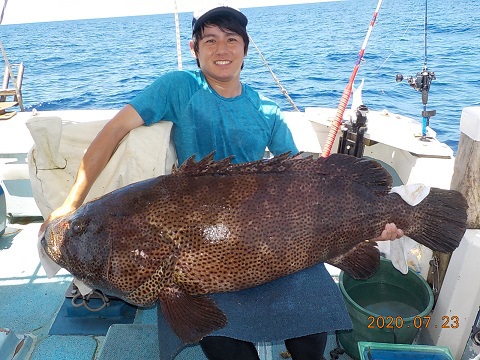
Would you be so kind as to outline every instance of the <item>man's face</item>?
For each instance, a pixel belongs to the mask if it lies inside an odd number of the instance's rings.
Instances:
[[[245,57],[244,47],[245,45],[242,37],[236,33],[227,30],[223,30],[216,26],[205,26],[203,33],[203,37],[199,42],[197,57],[202,71],[209,82],[213,80],[219,82],[239,81],[241,68]],[[193,44],[191,43],[191,47],[193,50]]]

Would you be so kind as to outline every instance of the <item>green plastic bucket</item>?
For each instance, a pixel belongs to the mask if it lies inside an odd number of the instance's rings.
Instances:
[[[346,303],[347,308],[351,318],[353,326],[352,330],[337,332],[340,344],[351,358],[359,359],[358,342],[369,342],[411,344],[417,335],[421,328],[428,326],[428,316],[433,306],[434,299],[432,290],[426,281],[419,275],[411,270],[405,275],[396,270],[388,259],[381,258],[380,267],[374,275],[366,280],[356,280],[343,271],[339,275],[339,286]]]

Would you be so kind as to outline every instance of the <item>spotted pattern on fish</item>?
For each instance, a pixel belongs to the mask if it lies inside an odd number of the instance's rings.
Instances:
[[[268,282],[321,262],[331,263],[357,278],[366,278],[375,272],[379,264],[379,253],[374,242],[366,241],[379,235],[387,223],[393,222],[409,236],[434,250],[449,252],[457,247],[466,229],[466,201],[459,192],[432,188],[425,200],[415,207],[408,205],[396,194],[389,194],[393,178],[375,161],[337,154],[324,158],[293,159],[287,154],[266,160],[242,164],[231,164],[231,157],[214,163],[213,154],[197,162],[192,157],[169,175],[157,177],[124,187],[84,205],[72,214],[55,220],[47,227],[43,243],[46,251],[53,259],[87,284],[138,305],[149,305],[158,300],[167,320],[179,337],[186,342],[195,342],[227,323],[225,315],[206,294],[240,290]]]

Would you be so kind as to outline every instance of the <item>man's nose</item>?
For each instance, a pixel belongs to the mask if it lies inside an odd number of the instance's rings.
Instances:
[[[216,52],[218,54],[223,54],[228,52],[228,44],[227,46],[226,42],[219,42],[217,43]]]

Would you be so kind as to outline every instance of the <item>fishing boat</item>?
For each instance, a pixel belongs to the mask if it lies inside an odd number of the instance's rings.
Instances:
[[[123,359],[158,359],[156,308],[136,308],[99,292],[84,297],[72,283],[73,277],[64,270],[49,278],[40,263],[37,250],[37,233],[43,218],[53,209],[60,205],[74,177],[83,151],[106,121],[112,118],[117,110],[76,110],[38,111],[18,111],[11,119],[0,120],[0,304],[0,359],[94,359],[98,360]],[[338,108],[308,107],[303,111],[285,111],[285,118],[300,151],[315,157],[326,156],[331,152],[341,152],[360,157],[368,157],[379,161],[392,175],[395,185],[423,183],[428,186],[449,189],[455,176],[455,158],[453,149],[439,140],[428,119],[434,114],[427,107],[429,85],[435,75],[427,68],[426,63],[417,75],[406,79],[413,88],[422,93],[424,106],[421,121],[385,110],[368,109],[361,100],[361,85],[353,97],[351,106],[347,107],[356,76],[351,78]],[[426,248],[418,248],[417,256],[409,264],[423,279],[429,279],[437,305],[428,316],[431,326],[424,325],[414,343],[447,348],[453,359],[480,359],[480,279],[475,276],[480,249],[480,231],[468,229],[459,249],[454,252],[443,280],[435,254]],[[155,131],[139,134],[132,132],[122,144],[117,161],[105,178],[100,180],[97,191],[102,191],[145,178],[167,173],[175,161],[175,154],[170,142],[170,124],[157,124]],[[480,107],[466,107],[462,113],[460,131],[474,142],[480,141]],[[151,157],[152,148],[141,147],[137,138],[146,136],[163,139],[155,150],[163,163],[153,171],[142,160]],[[278,359],[288,355],[281,342],[257,343],[262,360]],[[344,354],[335,334],[329,334],[326,356],[338,359],[350,359],[350,354]],[[180,352],[175,359],[205,359],[199,346],[190,346]],[[357,70],[366,47],[368,34],[353,71]],[[341,274],[338,269],[328,267],[333,277],[340,281]],[[378,5],[371,23],[372,28],[378,11]],[[52,183],[52,178],[63,179]],[[111,174],[119,175],[113,180]],[[270,156],[267,148],[265,156]]]

